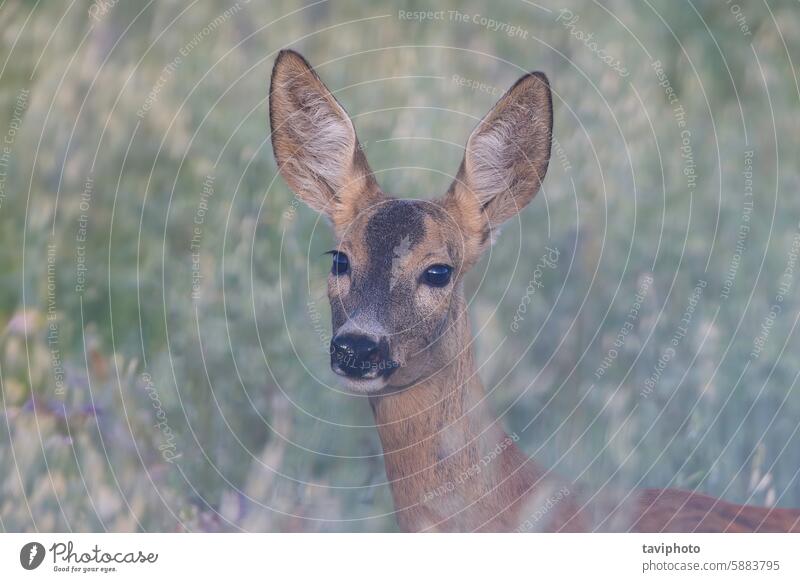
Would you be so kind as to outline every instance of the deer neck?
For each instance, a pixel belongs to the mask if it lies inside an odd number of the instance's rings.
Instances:
[[[464,300],[459,294],[454,301],[448,329],[431,349],[430,357],[444,363],[437,373],[404,390],[374,398],[371,402],[384,452],[385,465],[401,527],[409,531],[446,530],[513,529],[517,520],[516,511],[520,501],[529,494],[542,473],[516,448],[517,435],[507,435],[489,410],[483,386],[475,368],[471,347],[471,334]]]

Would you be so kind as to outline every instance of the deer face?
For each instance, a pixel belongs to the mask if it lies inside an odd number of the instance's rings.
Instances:
[[[397,386],[404,386],[435,371],[436,363],[430,356],[447,332],[454,294],[460,294],[460,279],[463,263],[459,231],[453,218],[439,205],[423,201],[384,198],[358,216],[340,235],[327,285],[332,311],[333,338],[331,344],[331,366],[336,373],[348,378],[350,386],[357,389],[383,388],[388,381]]]
[[[528,204],[540,187],[549,159],[552,124],[551,96],[546,78],[538,72],[522,77],[500,100],[469,137],[461,166],[446,196],[435,200],[398,200],[382,193],[358,144],[351,120],[305,60],[297,52],[281,51],[274,66],[270,90],[270,116],[273,148],[280,172],[294,192],[311,207],[327,216],[333,225],[336,241],[327,287],[332,311],[331,367],[354,393],[374,394],[406,387],[440,370],[447,362],[443,343],[447,342],[463,303],[462,278],[486,249],[499,225]]]

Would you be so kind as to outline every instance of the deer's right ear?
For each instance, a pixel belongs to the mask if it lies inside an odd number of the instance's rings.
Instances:
[[[269,103],[272,145],[280,173],[297,196],[312,208],[327,215],[332,221],[337,232],[343,230],[362,209],[376,202],[381,194],[363,153],[359,147],[353,124],[345,111],[325,86],[305,59],[299,54],[290,50],[284,50],[279,53],[273,68],[270,87]]]
[[[463,233],[468,261],[475,261],[494,237],[502,223],[515,215],[531,201],[540,188],[548,167],[551,145],[553,120],[552,99],[548,80],[543,73],[535,72],[521,77],[480,122],[471,135],[466,145],[464,159],[457,175],[445,199],[445,205],[459,223]]]

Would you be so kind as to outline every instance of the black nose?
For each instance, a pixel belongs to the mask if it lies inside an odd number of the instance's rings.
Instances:
[[[374,377],[381,373],[382,368],[381,364],[385,359],[387,349],[381,347],[385,342],[379,342],[369,336],[357,334],[342,334],[335,336],[331,342],[331,365],[336,372],[343,372],[347,377],[360,378],[367,376]]]

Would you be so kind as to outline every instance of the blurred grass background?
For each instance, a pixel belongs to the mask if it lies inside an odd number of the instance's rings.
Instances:
[[[0,526],[4,530],[382,531],[396,529],[373,419],[366,401],[338,392],[327,364],[329,314],[324,288],[331,237],[324,222],[294,199],[277,174],[268,139],[266,92],[274,54],[285,46],[302,51],[352,115],[365,151],[386,192],[426,199],[445,192],[471,129],[502,92],[527,70],[545,70],[555,91],[555,151],[543,191],[467,280],[482,377],[506,426],[541,463],[591,489],[655,486],[692,488],[738,502],[800,506],[800,459],[796,272],[785,278],[800,218],[797,73],[800,8],[795,0],[736,6],[726,2],[608,3],[447,2],[255,2],[47,3],[7,0],[0,8],[0,131],[7,147],[0,191],[0,308]],[[653,65],[658,60],[686,115],[696,186],[690,189],[680,129]],[[679,327],[697,281],[708,281],[685,332],[649,395],[642,392]],[[545,271],[517,332],[509,329],[546,245],[559,250],[558,266]],[[758,358],[750,355],[781,286],[790,283]],[[613,345],[648,277],[653,279],[622,347]],[[745,152],[753,150],[753,211],[745,214]],[[442,18],[423,22],[401,17],[398,11],[444,10]],[[492,30],[475,14],[520,28],[514,35]],[[599,59],[598,48],[621,62],[624,77]],[[595,371],[614,348],[613,362],[599,379]],[[737,252],[741,224],[751,228]]]

